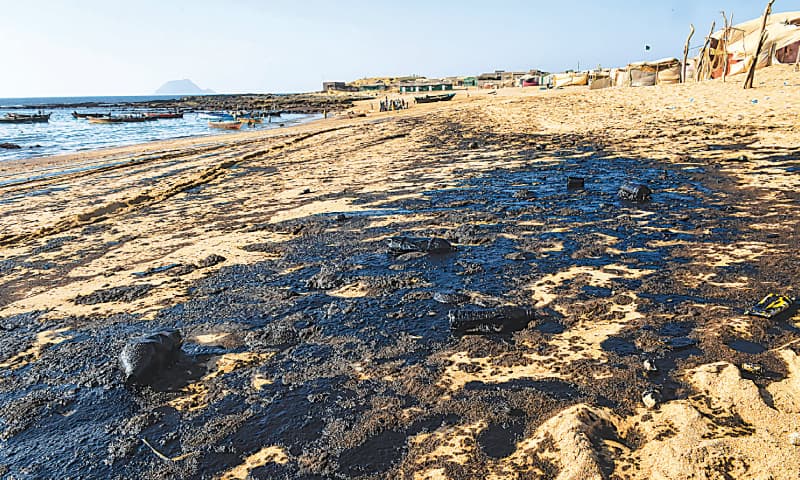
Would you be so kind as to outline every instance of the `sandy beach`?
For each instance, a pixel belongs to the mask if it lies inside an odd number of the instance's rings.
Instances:
[[[797,295],[800,191],[800,74],[778,65],[758,72],[755,89],[743,91],[740,79],[640,88],[539,90],[459,91],[452,102],[417,105],[400,112],[377,113],[374,100],[356,104],[357,119],[343,115],[290,128],[162,142],[65,156],[0,162],[0,451],[0,476],[11,478],[243,478],[561,479],[798,478],[800,453],[789,437],[800,430],[800,316],[778,322],[746,315],[744,311],[769,292]],[[183,356],[150,387],[124,386],[116,358],[127,340],[163,328],[179,328],[184,337]],[[533,308],[537,315],[528,328],[514,334],[453,337],[448,328],[448,311],[501,306]],[[446,238],[458,249],[448,255],[390,255],[385,240],[400,235]],[[646,184],[654,191],[651,202],[637,204],[618,200],[617,190],[626,180]],[[456,289],[465,296],[461,304],[440,304],[433,294]],[[660,393],[656,408],[646,408],[641,395],[652,388]],[[585,189],[567,190],[567,176],[584,177]],[[655,361],[656,372],[645,371],[644,359]]]

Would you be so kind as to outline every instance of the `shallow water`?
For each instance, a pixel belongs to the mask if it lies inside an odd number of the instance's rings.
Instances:
[[[167,119],[138,123],[104,124],[91,124],[85,119],[76,119],[71,116],[73,109],[55,109],[46,113],[52,113],[49,123],[17,124],[0,124],[0,143],[10,143],[21,145],[22,149],[0,149],[0,161],[15,159],[48,156],[102,148],[123,146],[154,141],[206,135],[216,135],[238,132],[233,130],[214,129],[208,126],[208,119],[197,113],[185,113],[183,119]],[[256,129],[271,129],[305,122],[321,117],[316,114],[292,114],[288,113],[252,127],[243,126],[240,132]],[[94,109],[78,109],[81,113],[90,112],[122,114],[137,113],[145,110]],[[0,108],[0,118],[11,112],[23,114],[36,113],[36,110],[9,110]]]

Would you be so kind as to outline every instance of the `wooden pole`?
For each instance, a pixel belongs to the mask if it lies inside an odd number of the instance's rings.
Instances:
[[[708,63],[708,49],[710,44],[711,34],[712,36],[716,25],[716,23],[714,20],[711,25],[711,29],[709,34],[706,38],[704,45],[700,52],[700,61],[699,59],[696,75],[696,80],[699,81],[702,79],[704,80],[703,76],[703,72],[706,68]]]
[[[728,66],[728,51],[727,47],[729,38],[729,22],[727,17],[724,11],[721,12],[724,22],[724,32],[722,37],[723,47],[723,56],[722,79],[723,83],[725,83],[727,74]]]
[[[770,0],[765,10],[762,22],[761,34],[760,37],[753,61],[744,84],[744,89],[749,89],[753,87],[755,73],[760,55],[767,36],[766,29],[768,17],[771,13],[773,4],[774,4],[775,0]]]
[[[688,36],[684,47],[684,51],[682,69],[682,73],[681,80],[684,84],[686,81],[687,66],[689,47],[691,39],[695,32],[695,28],[693,24],[690,24],[690,32]],[[800,49],[798,49],[799,54],[798,58],[800,58]]]
[[[798,50],[795,65],[795,72],[800,71],[800,45],[798,45]]]

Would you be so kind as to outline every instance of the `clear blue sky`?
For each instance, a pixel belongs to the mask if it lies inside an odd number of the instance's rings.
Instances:
[[[734,13],[735,24],[761,15],[767,0],[680,0],[652,1],[594,0],[513,1],[499,0],[406,0],[402,1],[360,0],[168,0],[0,0],[0,63],[0,97],[150,94],[167,80],[190,78],[201,87],[223,92],[287,92],[319,90],[323,80],[350,80],[366,76],[419,74],[429,76],[475,74],[496,69],[561,71],[575,67],[618,66],[634,61],[680,55],[690,22],[698,28],[693,45],[701,42],[714,19],[721,23],[720,10]],[[800,10],[800,1],[776,0],[775,12]],[[645,53],[644,44],[653,46]]]

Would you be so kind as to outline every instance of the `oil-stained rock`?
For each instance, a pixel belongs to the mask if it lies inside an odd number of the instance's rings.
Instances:
[[[145,336],[126,344],[119,355],[119,363],[126,383],[146,383],[157,374],[158,370],[171,364],[177,357],[182,345],[182,336],[178,330],[168,329]]]

